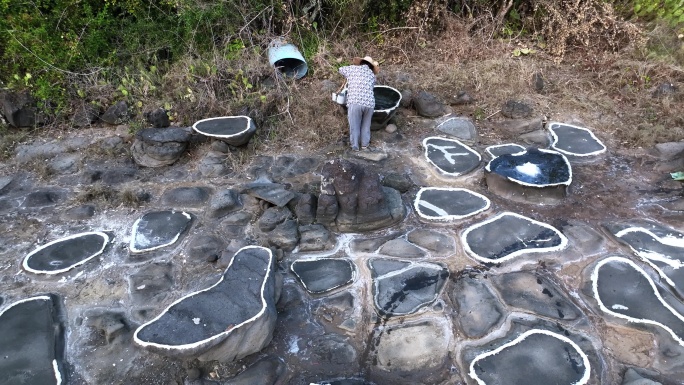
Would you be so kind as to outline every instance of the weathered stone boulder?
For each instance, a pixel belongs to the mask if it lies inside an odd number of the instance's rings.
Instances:
[[[219,281],[209,288],[192,293],[173,303],[157,317],[138,328],[134,336],[135,343],[147,350],[172,357],[196,358],[202,361],[217,360],[224,362],[230,362],[260,351],[271,341],[276,322],[277,280],[275,276],[274,257],[270,250],[262,247],[248,246],[238,251]]]
[[[136,163],[142,166],[149,167],[160,167],[172,164],[178,160],[186,149],[192,135],[186,130],[182,128],[166,128],[162,129],[154,128],[139,130],[131,149],[132,154]]]
[[[128,104],[124,101],[120,101],[115,104],[109,107],[105,112],[100,118],[103,122],[113,125],[123,124],[128,118]]]
[[[509,118],[514,119],[518,119],[527,118],[531,116],[533,111],[531,107],[523,102],[513,100],[509,100],[502,106],[501,111],[502,115]]]
[[[170,123],[169,117],[165,109],[160,107],[154,110],[146,112],[144,116],[148,123],[152,125],[152,127],[158,128],[162,128],[169,127]]]
[[[374,230],[395,224],[402,220],[405,213],[405,209],[398,191],[381,185],[379,175],[367,168],[343,159],[337,159],[325,164],[322,170],[321,196],[319,195],[317,217],[319,223],[335,227],[340,231],[347,232],[357,232]]]
[[[83,102],[77,106],[72,118],[72,124],[76,127],[84,127],[88,126],[97,120],[100,112],[98,107],[95,104]]]
[[[424,117],[433,118],[441,116],[447,114],[449,110],[445,104],[441,102],[438,98],[431,94],[424,91],[419,91],[413,98],[413,104],[416,111],[419,115]]]
[[[43,123],[41,118],[38,113],[35,100],[30,94],[26,92],[18,93],[6,91],[2,91],[0,94],[0,111],[10,125],[17,128],[24,127],[32,127]]]

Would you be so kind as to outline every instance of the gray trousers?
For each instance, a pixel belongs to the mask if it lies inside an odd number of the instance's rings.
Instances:
[[[363,147],[368,147],[370,140],[370,130],[371,120],[374,109],[369,107],[359,106],[361,105],[350,104],[352,105],[348,105],[348,118],[350,130],[350,144],[352,148],[359,149],[359,144]]]

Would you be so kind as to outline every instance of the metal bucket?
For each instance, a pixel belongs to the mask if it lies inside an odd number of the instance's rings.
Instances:
[[[305,76],[308,70],[308,66],[299,50],[295,45],[288,43],[283,39],[274,39],[269,45],[268,51],[269,63],[281,72],[284,76],[299,79]]]

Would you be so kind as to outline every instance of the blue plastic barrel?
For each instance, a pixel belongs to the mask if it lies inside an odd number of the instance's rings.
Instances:
[[[305,76],[308,70],[308,66],[299,50],[295,45],[288,43],[283,39],[274,39],[269,45],[268,54],[270,64],[280,71],[284,76],[299,79]]]

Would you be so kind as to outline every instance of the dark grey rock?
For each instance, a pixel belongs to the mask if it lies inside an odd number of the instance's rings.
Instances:
[[[214,151],[209,151],[201,158],[198,168],[203,177],[212,178],[223,176],[230,174],[233,170],[227,162],[226,154]]]
[[[374,253],[384,244],[389,241],[398,237],[400,234],[394,233],[383,236],[375,237],[366,239],[356,238],[351,241],[350,246],[351,250],[355,252]]]
[[[57,205],[63,201],[66,197],[66,191],[62,189],[52,188],[41,188],[26,195],[26,197],[22,204],[23,207],[28,208],[37,208]]]
[[[485,263],[499,263],[529,253],[557,251],[564,249],[567,245],[567,238],[555,228],[544,223],[535,221],[518,214],[507,212],[467,228],[462,237],[467,252],[476,259]]]
[[[454,105],[466,105],[471,104],[475,101],[473,97],[466,91],[464,90],[460,90],[454,95],[450,95],[447,100],[449,104]]]
[[[472,120],[466,117],[456,117],[452,116],[444,120],[437,125],[436,129],[441,132],[465,141],[477,141],[477,130]]]
[[[267,234],[269,246],[277,247],[285,251],[293,251],[299,242],[300,237],[297,224],[295,220],[288,219],[278,225],[271,231]]]
[[[399,193],[395,190],[380,185],[378,174],[357,164],[344,160],[335,160],[324,164],[321,177],[322,191],[318,201],[317,219],[319,223],[335,225],[340,231],[347,232],[368,231],[388,226],[397,223],[403,219],[405,210]],[[333,224],[327,221],[336,212]]]
[[[414,95],[413,100],[413,105],[419,115],[424,117],[433,118],[439,117],[448,113],[448,109],[447,109],[445,104],[441,102],[438,98],[431,94],[424,91],[421,91]]]
[[[112,136],[110,137],[104,138],[99,142],[100,146],[100,148],[104,150],[109,151],[117,149],[120,149],[124,143],[124,139],[118,136]]]
[[[416,195],[414,206],[417,213],[421,218],[431,220],[459,220],[479,213],[489,208],[490,204],[489,199],[482,195],[466,189],[458,188],[422,188]]]
[[[535,118],[514,119],[510,119],[499,122],[498,121],[495,125],[499,130],[505,133],[513,135],[520,135],[543,130],[543,125],[544,117],[540,116]]]
[[[562,320],[575,320],[581,316],[581,312],[564,293],[560,288],[549,279],[540,274],[524,271],[514,272],[492,277],[500,296],[507,305],[520,309],[526,310],[534,314]]]
[[[335,334],[325,334],[325,335],[314,337],[310,343],[311,355],[311,360],[321,365],[325,365],[329,370],[342,371],[348,369],[350,365],[355,364],[357,359],[357,352],[348,340],[348,338]]]
[[[118,125],[123,123],[127,121],[129,117],[128,112],[128,104],[124,101],[120,101],[115,104],[109,107],[105,112],[100,118],[103,122],[113,125]]]
[[[652,95],[653,98],[661,98],[674,95],[677,93],[678,89],[675,84],[667,82],[659,85],[654,91]]]
[[[210,218],[221,218],[232,212],[236,211],[242,208],[242,204],[240,200],[240,196],[238,190],[226,189],[215,193],[210,202],[207,211]]]
[[[147,167],[160,167],[173,164],[180,158],[186,149],[191,137],[190,133],[186,130],[181,128],[165,128],[161,129],[155,128],[142,129],[136,133],[136,137],[131,149],[133,157],[137,164]]]
[[[379,267],[385,274],[373,273],[373,286],[374,304],[379,313],[387,317],[392,316],[412,314],[437,299],[449,275],[449,271],[440,265],[429,263],[418,263],[406,265],[399,270],[394,270],[387,272],[387,268],[381,259],[370,259],[369,264],[370,270],[376,270],[376,263],[384,264]]]
[[[533,73],[532,80],[533,87],[537,93],[545,93],[545,80],[543,74],[539,72]]]
[[[413,91],[409,89],[405,89],[401,91],[402,99],[400,105],[403,108],[410,108],[413,102]]]
[[[100,169],[92,169],[85,173],[88,178],[87,182],[90,183],[101,182],[108,185],[117,185],[135,180],[138,172],[137,168],[131,167],[126,167],[122,168]]]
[[[442,173],[451,176],[459,176],[467,173],[480,166],[481,156],[474,150],[457,140],[437,137],[428,137],[423,140],[423,146],[426,150],[425,154],[427,161],[433,165]]]
[[[297,177],[313,171],[318,167],[321,162],[320,159],[313,157],[303,157],[284,155],[276,158],[270,168],[270,171],[273,178],[277,180],[288,179]]]
[[[38,112],[35,99],[27,92],[15,92],[4,90],[0,92],[0,111],[10,125],[17,128],[28,127],[33,127],[44,123],[44,118]]]
[[[14,177],[12,176],[1,176],[0,179],[0,195],[1,195],[7,192],[10,188],[10,184],[14,181]]]
[[[407,240],[428,250],[433,254],[439,256],[444,256],[454,254],[456,250],[455,240],[450,236],[433,230],[425,229],[416,229],[407,234]]]
[[[339,211],[339,206],[335,195],[321,194],[317,199],[316,214],[316,218],[317,222],[321,223],[328,224],[334,223]]]
[[[516,337],[509,335],[496,342],[489,345],[489,349],[500,348],[505,342],[510,343],[496,354],[490,354],[484,353],[476,357],[471,364],[473,368],[472,374],[479,383],[495,383],[501,378],[506,378],[505,383],[516,384],[527,383],[532,377],[536,383],[542,384],[579,383],[582,378],[589,377],[590,365],[585,352],[577,349],[577,345],[570,345],[565,335],[543,330],[532,329]]]
[[[134,224],[131,239],[129,246],[130,251],[134,253],[150,251],[174,244],[190,225],[192,218],[189,214],[182,212],[170,211],[148,212],[138,219]]]
[[[63,320],[66,316],[60,311],[61,307],[59,298],[54,295],[46,295],[29,298],[9,305],[0,315],[0,367],[3,383],[8,384],[60,384],[66,380],[65,341]]]
[[[435,319],[428,319],[391,325],[384,328],[383,332],[377,334],[372,343],[376,353],[375,364],[370,367],[371,371],[370,379],[379,384],[405,385],[426,384],[441,384],[449,374],[449,369],[452,363],[450,356],[449,342],[451,337],[448,327]]]
[[[534,131],[518,136],[519,140],[524,143],[536,146],[540,148],[547,147],[550,143],[549,136],[546,131],[542,130],[537,130],[539,131]]]
[[[393,173],[389,173],[383,177],[382,181],[382,185],[388,187],[392,188],[400,192],[400,193],[404,193],[411,189],[414,185],[414,184],[408,176],[404,174]]]
[[[160,200],[163,205],[170,207],[195,207],[195,208],[204,206],[208,200],[212,191],[211,188],[194,186],[192,187],[180,187],[171,189],[164,192]]]
[[[73,235],[56,240],[50,242],[37,248],[26,256],[23,263],[23,268],[28,271],[39,274],[56,274],[65,272],[85,263],[102,253],[110,240],[107,234],[100,232],[88,232]]]
[[[81,159],[80,155],[76,154],[65,154],[67,155],[62,155],[50,160],[48,165],[49,169],[58,174],[70,174],[76,172],[78,169],[78,165]]]
[[[292,191],[286,190],[284,185],[276,183],[266,183],[256,182],[245,185],[241,192],[241,193],[250,195],[273,204],[279,207],[283,207],[295,197],[295,195]]]
[[[379,253],[390,256],[401,258],[417,258],[426,257],[426,252],[411,243],[402,238],[398,238],[389,241],[383,244],[379,249]]]
[[[269,356],[259,360],[232,378],[221,382],[222,385],[277,385],[281,383],[281,380],[287,372],[287,366],[280,358]]]
[[[73,207],[65,211],[63,218],[71,220],[83,220],[88,219],[94,216],[95,210],[95,206],[87,204],[84,205]]]
[[[15,158],[19,163],[25,163],[35,159],[49,159],[63,154],[69,152],[81,151],[87,148],[91,144],[91,139],[82,137],[75,137],[61,140],[44,143],[39,143],[21,144],[17,146]]]
[[[311,224],[315,221],[316,217],[317,201],[317,197],[312,194],[305,193],[300,195],[296,205],[294,209],[294,213],[300,225],[307,225]]]
[[[251,213],[243,211],[239,211],[232,213],[225,216],[221,223],[227,225],[248,225],[251,221],[253,217]]]
[[[661,160],[669,161],[678,158],[684,157],[684,140],[679,142],[675,142],[659,143],[655,145],[655,155]]]
[[[132,300],[135,304],[148,306],[161,305],[173,292],[174,285],[173,270],[173,265],[169,262],[152,262],[141,267],[131,274],[128,279],[130,296]],[[189,256],[194,257],[194,255]]]
[[[212,235],[197,234],[188,243],[186,249],[186,253],[192,260],[199,261],[205,261],[214,255],[218,259],[225,245],[223,241],[217,237]]]
[[[493,327],[499,324],[503,318],[505,313],[504,308],[493,292],[485,282],[483,277],[474,272],[470,273],[464,272],[454,283],[449,292],[449,296],[456,306],[457,310],[457,316],[453,318],[458,322],[460,328],[468,338],[481,338],[491,331]]]
[[[234,257],[230,265],[218,282],[209,288],[191,294],[177,301],[162,312],[160,316],[138,328],[134,336],[135,343],[145,349],[161,354],[175,357],[196,358],[202,361],[217,360],[224,362],[231,362],[257,352],[267,346],[273,335],[277,314],[275,306],[279,290],[276,286],[273,255],[270,250],[259,247],[247,247],[240,250]]]
[[[605,152],[606,148],[604,144],[589,130],[585,128],[561,123],[554,122],[549,124],[548,128],[552,135],[553,139],[552,148],[574,159],[581,157],[594,156],[599,154]]]
[[[228,154],[231,153],[231,146],[228,144],[222,141],[218,140],[212,140],[211,143],[210,147],[212,151],[217,152],[224,154]]]
[[[301,252],[307,252],[329,250],[335,245],[335,238],[323,225],[317,224],[311,225],[300,225],[299,230],[300,235],[299,250]]]
[[[632,368],[628,368],[625,373],[623,380],[622,385],[662,385],[661,383],[650,379],[643,376],[638,372]]]
[[[272,231],[278,225],[282,223],[286,220],[292,218],[292,214],[287,207],[279,207],[271,207],[265,210],[259,219],[258,222],[259,229],[264,232]]]
[[[509,100],[502,106],[501,111],[502,115],[508,118],[515,119],[527,118],[531,116],[533,111],[531,107],[525,103],[520,101]]]
[[[311,260],[299,260],[294,262],[291,266],[291,268],[306,290],[315,294],[323,293],[346,285],[352,282],[355,276],[356,268],[354,264],[350,260],[346,259],[320,258]]]
[[[164,108],[158,108],[154,110],[149,111],[144,114],[145,118],[150,125],[155,128],[164,128],[170,126],[170,120],[168,114]]]
[[[98,119],[100,111],[99,107],[91,103],[84,102],[79,104],[74,112],[72,119],[72,123],[74,127],[80,128],[89,126]]]
[[[203,136],[223,141],[233,146],[242,146],[249,142],[257,129],[256,125],[250,117],[246,116],[227,116],[223,117],[208,118],[198,121],[193,125],[193,130]]]

